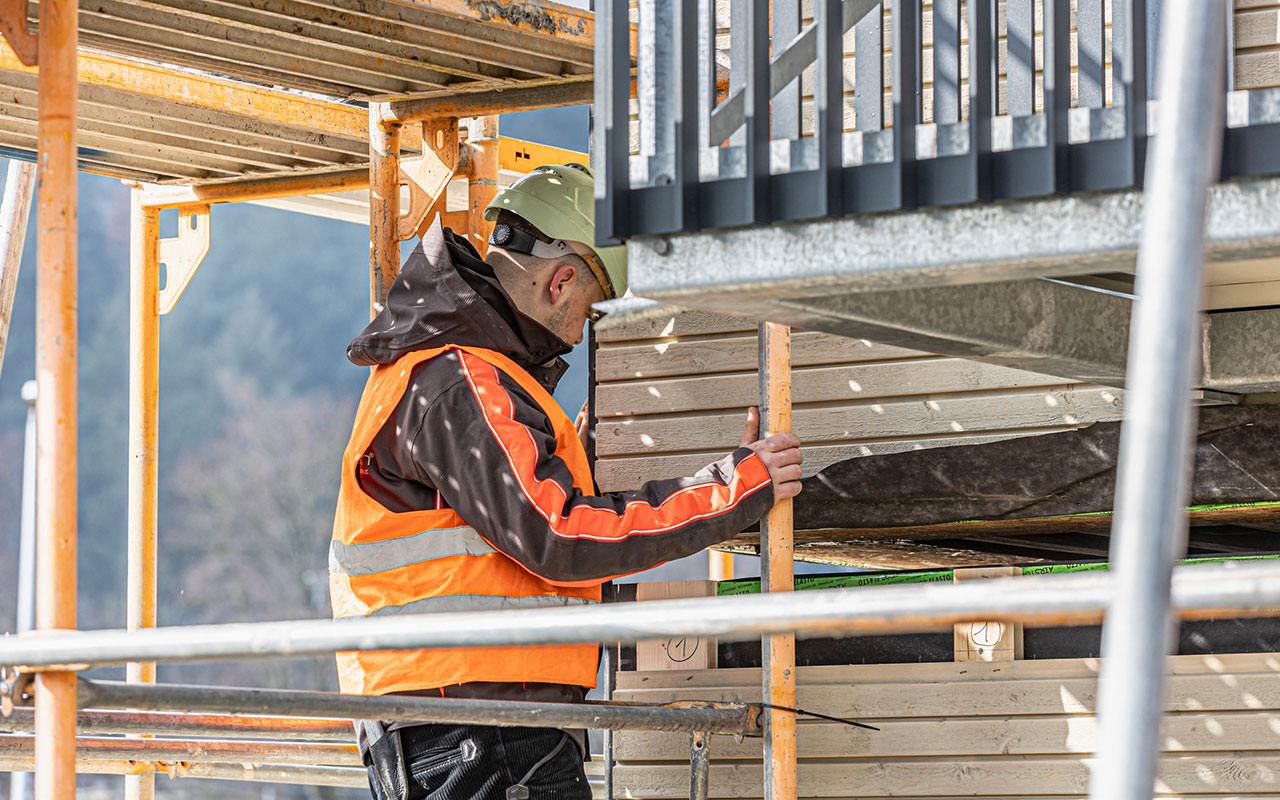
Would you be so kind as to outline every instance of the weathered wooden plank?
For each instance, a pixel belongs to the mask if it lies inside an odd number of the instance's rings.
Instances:
[[[1213,309],[1246,308],[1273,305],[1280,305],[1280,281],[1265,281],[1261,282],[1220,285],[1206,287],[1206,308]]]
[[[1242,90],[1280,86],[1280,49],[1241,53],[1237,53],[1235,60],[1235,88]]]
[[[918,395],[1038,387],[1059,387],[1068,382],[1062,378],[958,358],[928,359],[805,367],[792,370],[795,403],[841,403]],[[753,404],[758,393],[756,373],[712,374],[602,384],[596,388],[597,414],[600,418],[743,408]]]
[[[647,481],[690,476],[705,466],[723,457],[728,452],[709,450],[698,452],[631,457],[600,458],[596,465],[595,477],[601,491],[635,489]],[[806,477],[815,474],[830,465],[851,458],[887,454],[934,447],[979,444],[1017,436],[1032,435],[1073,430],[1075,425],[1044,430],[1020,431],[989,435],[962,433],[940,438],[928,437],[924,438],[829,445],[810,445],[806,442],[802,449],[804,458],[803,473]]]
[[[793,430],[805,444],[837,443],[873,439],[932,437],[949,433],[1011,431],[1085,425],[1093,422],[1120,419],[1121,400],[1114,391],[1075,385],[1014,393],[984,392],[859,404],[823,405],[796,405]],[[718,450],[730,451],[740,443],[746,412],[689,413],[677,416],[619,417],[601,420],[597,427],[597,453],[603,456]]]
[[[799,791],[800,797],[984,797],[1014,795],[1018,797],[1078,795],[1086,791],[1094,759],[1068,756],[1053,758],[944,761],[901,761],[829,763],[800,762]],[[1218,756],[1167,756],[1160,759],[1158,779],[1164,794],[1220,797],[1234,793],[1248,795],[1259,790],[1275,790],[1280,769],[1280,755],[1229,754]],[[617,765],[614,774],[615,792],[632,799],[688,797],[688,764],[682,765]],[[761,798],[761,773],[759,763],[717,764],[713,755],[710,776],[710,798]]]
[[[960,718],[894,721],[872,720],[879,732],[835,723],[803,721],[797,728],[800,759],[930,758],[1002,755],[1023,756],[1090,754],[1097,748],[1097,717],[1064,715],[1055,717]],[[1166,750],[1187,753],[1280,749],[1280,712],[1231,711],[1208,714],[1169,714],[1162,723],[1161,739]],[[621,731],[615,734],[615,758],[619,761],[688,761],[687,734],[645,731]],[[760,759],[759,741],[745,740],[739,743],[726,735],[712,740],[712,757],[723,759]]]
[[[617,342],[634,340],[734,332],[755,332],[756,326],[752,321],[714,313],[699,311],[673,310],[670,315],[618,328],[604,330],[597,332],[597,341],[601,343]]]
[[[1104,514],[1085,515],[993,520],[972,520],[947,523],[885,527],[856,527],[857,518],[850,518],[848,527],[813,529],[797,533],[797,541],[892,540],[925,541],[943,539],[967,539],[977,541],[989,536],[1047,537],[1057,534],[1109,533],[1112,519]],[[1232,525],[1270,530],[1280,525],[1280,506],[1267,505],[1263,506],[1233,506],[1192,511],[1188,514],[1191,526],[1217,526]],[[726,542],[727,547],[755,547],[758,542],[758,534],[743,533]],[[1034,543],[1036,538],[1029,538],[1028,543]]]
[[[803,532],[797,532],[795,559],[801,561],[832,564],[869,569],[910,569],[976,567],[1006,563],[1012,559],[1006,555],[965,548],[946,547],[913,541],[869,540],[835,541],[798,541],[804,538]],[[731,540],[728,544],[733,552],[758,554],[758,544],[743,546],[744,537]],[[1042,563],[1044,559],[1021,556],[1016,559],[1019,564]]]
[[[1272,8],[1261,10],[1236,13],[1234,20],[1234,29],[1235,45],[1237,49],[1276,45],[1280,44],[1280,9]]]
[[[755,335],[730,335],[721,338],[665,339],[635,344],[629,342],[602,345],[597,352],[596,379],[602,384],[610,381],[755,370],[757,344]],[[793,337],[793,367],[840,363],[865,362],[902,358],[925,358],[929,355],[917,351],[817,332],[794,332]]]
[[[1095,712],[1098,659],[1056,659],[1004,662],[886,664],[798,667],[798,704],[837,716],[858,719],[937,718],[1072,714],[1090,714]],[[1195,713],[1234,710],[1280,711],[1280,655],[1269,653],[1245,653],[1207,656],[1178,656],[1168,659],[1166,711]],[[738,668],[708,671],[622,672],[618,674],[618,700],[659,703],[691,698],[731,702],[760,700],[759,668]]]
[[[1065,658],[1016,661],[1006,664],[937,662],[909,664],[871,664],[804,666],[798,668],[803,683],[808,685],[843,684],[948,682],[999,682],[1011,680],[1084,677],[1096,678],[1100,667],[1100,658]],[[1171,676],[1272,675],[1280,678],[1280,653],[1230,653],[1211,655],[1179,655],[1166,660],[1166,673]],[[631,672],[619,673],[619,689],[696,687],[703,686],[753,686],[760,673],[756,668],[729,668],[706,673],[697,672],[650,674]],[[1275,705],[1253,703],[1250,707],[1280,709],[1280,686],[1276,686]]]
[[[1275,0],[1234,0],[1234,6],[1236,10],[1270,7],[1280,7],[1280,3]]]

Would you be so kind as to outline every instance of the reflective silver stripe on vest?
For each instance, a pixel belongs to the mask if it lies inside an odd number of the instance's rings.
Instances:
[[[415,534],[379,542],[348,544],[331,540],[329,556],[329,569],[331,573],[344,573],[351,576],[369,575],[436,559],[460,555],[479,556],[496,553],[471,526],[432,529]]]
[[[388,606],[370,612],[369,616],[465,611],[477,611],[558,607],[593,604],[599,601],[582,598],[551,595],[541,596],[513,597],[463,594],[432,597],[397,606]]]

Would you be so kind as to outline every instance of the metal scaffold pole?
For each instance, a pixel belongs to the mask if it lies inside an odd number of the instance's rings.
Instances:
[[[38,182],[37,239],[38,256],[36,377],[40,388],[37,401],[37,628],[44,631],[76,628],[77,488],[77,78],[78,4],[73,0],[45,0],[39,5]],[[36,723],[35,796],[44,800],[70,800],[76,791],[75,725],[76,715],[76,676],[73,671],[42,672],[35,677]]]
[[[36,488],[35,484],[36,462],[36,416],[35,409],[38,389],[35,381],[26,381],[22,388],[22,398],[27,407],[27,416],[24,449],[22,497],[17,594],[17,632],[26,632],[35,627],[35,606]],[[10,800],[27,800],[31,791],[31,775],[13,773],[10,783]]]
[[[131,195],[129,430],[127,580],[127,630],[156,627],[158,426],[159,356],[159,319],[157,302],[159,289],[159,210],[143,206],[141,189],[134,188]],[[149,800],[155,795],[155,775],[147,774],[126,776],[125,783],[127,800]],[[157,680],[155,662],[129,662],[126,674],[129,682],[152,684]]]
[[[0,662],[33,671],[86,664],[103,665],[145,660],[184,661],[325,655],[340,651],[592,643],[706,636],[742,641],[780,632],[808,636],[912,632],[973,620],[998,619],[1052,626],[1097,624],[1113,594],[1114,576],[1104,571],[952,583],[913,584],[750,595],[606,604],[568,608],[410,614],[380,617],[165,627],[136,631],[102,630],[44,636],[0,638]],[[1273,562],[1186,565],[1175,570],[1173,604],[1186,619],[1206,619],[1280,607],[1280,582]]]
[[[1128,362],[1128,382],[1121,438],[1111,559],[1117,581],[1104,628],[1099,709],[1101,727],[1096,767],[1090,786],[1091,800],[1136,800],[1152,798],[1157,767],[1166,665],[1175,625],[1170,603],[1171,576],[1175,561],[1185,549],[1194,416],[1189,400],[1200,352],[1205,220],[1208,188],[1217,179],[1224,111],[1225,14],[1223,0],[1173,0],[1164,7],[1159,60],[1160,121],[1147,171],[1144,218]]]

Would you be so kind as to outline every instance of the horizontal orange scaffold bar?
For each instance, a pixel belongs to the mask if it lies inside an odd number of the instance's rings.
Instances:
[[[353,138],[366,139],[368,134],[368,113],[361,108],[191,72],[180,71],[107,55],[81,51],[78,60],[78,79],[82,83],[111,87],[165,100]],[[37,68],[25,67],[7,44],[0,39],[0,69],[37,73]]]
[[[367,189],[369,185],[368,169],[362,167],[309,175],[272,177],[197,186],[163,187],[148,188],[143,192],[142,203],[144,208],[171,209],[205,205],[273,199]]]
[[[166,774],[172,778],[196,778],[247,781],[266,783],[364,788],[368,788],[367,771],[362,767],[319,766],[245,762],[240,763],[111,759],[77,755],[76,772],[85,774],[139,775],[144,774]],[[34,757],[31,753],[24,755],[0,755],[0,772],[33,772]]]
[[[76,751],[80,756],[111,760],[220,763],[259,762],[277,764],[351,766],[360,767],[362,763],[355,743],[353,728],[351,744],[324,744],[278,741],[242,741],[238,740],[94,737],[76,737]],[[0,759],[29,756],[33,752],[35,736],[9,735],[0,738]]]
[[[368,189],[369,183],[368,170],[362,167],[308,175],[277,176],[197,186],[160,187],[146,188],[142,200],[143,207],[168,209],[247,201],[274,199]],[[499,167],[503,170],[525,173],[542,164],[580,162],[585,160],[585,154],[574,151],[507,137],[500,137],[499,152]]]

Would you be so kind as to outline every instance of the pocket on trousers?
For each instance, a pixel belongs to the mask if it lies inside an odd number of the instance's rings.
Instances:
[[[417,754],[407,763],[407,770],[411,778],[424,789],[433,790],[440,788],[450,775],[458,766],[474,760],[478,754],[478,748],[472,739],[464,739],[459,745],[443,749],[429,750]]]

